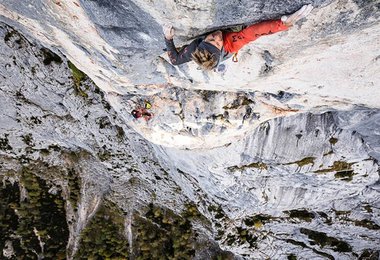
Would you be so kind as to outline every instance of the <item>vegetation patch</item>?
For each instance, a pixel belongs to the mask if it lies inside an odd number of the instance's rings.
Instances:
[[[117,206],[109,202],[105,202],[99,209],[95,215],[81,234],[80,241],[80,247],[74,259],[129,259],[129,245],[124,233],[124,215],[117,207]]]
[[[235,245],[241,245],[247,243],[248,243],[250,248],[257,248],[257,243],[258,237],[252,234],[252,232],[246,229],[238,228],[237,233],[238,234],[228,234],[226,239],[226,243],[230,246]]]
[[[255,103],[254,102],[254,101],[245,96],[243,96],[235,100],[234,101],[234,102],[230,104],[223,107],[224,110],[232,110],[237,109],[243,106],[247,106]]]
[[[13,30],[12,31],[8,31],[5,35],[4,37],[4,41],[6,42],[10,41],[10,39],[16,34],[17,36],[17,32]]]
[[[78,202],[80,198],[81,182],[79,175],[73,168],[72,168],[68,170],[68,172],[67,177],[69,189],[69,200],[71,203],[75,211],[77,210]]]
[[[297,167],[302,167],[306,165],[310,164],[314,165],[314,162],[316,158],[314,157],[306,157],[301,160],[285,164],[286,165],[296,164],[299,166]]]
[[[21,136],[23,141],[26,145],[31,146],[33,145],[33,141],[32,134],[28,134]]]
[[[262,170],[267,170],[268,168],[267,164],[266,164],[262,162],[255,162],[257,163],[252,163],[248,165],[244,166],[244,168],[256,168]]]
[[[380,251],[379,251],[375,249],[365,249],[359,257],[358,259],[361,260],[376,260],[380,259]]]
[[[0,204],[0,230],[1,234],[0,239],[0,253],[2,251],[5,241],[11,241],[14,251],[16,259],[35,259],[39,258],[54,259],[66,259],[66,247],[69,235],[63,199],[60,192],[53,194],[49,193],[50,188],[44,180],[35,175],[31,169],[24,167],[20,174],[20,183],[12,183],[4,181],[5,185],[0,186],[0,197],[2,198]],[[26,198],[21,198],[19,184],[26,190]]]
[[[252,231],[250,231],[244,228],[238,227],[237,229],[240,243],[244,243],[246,242],[248,243],[250,248],[256,248],[257,244],[258,237],[254,235]]]
[[[265,224],[275,219],[275,218],[269,215],[262,214],[258,214],[244,219],[244,222],[246,226],[253,226],[257,228],[260,227]]]
[[[221,206],[219,205],[217,206],[213,205],[208,207],[209,212],[214,213],[215,220],[216,219],[222,219],[226,218],[226,215],[223,210]]]
[[[354,170],[349,170],[345,171],[340,171],[334,174],[335,178],[340,179],[344,181],[352,181],[353,177],[356,174],[352,171]]]
[[[225,233],[224,225],[220,224],[223,221],[227,221],[228,219],[227,215],[225,213],[220,205],[216,206],[217,205],[211,205],[209,206],[208,207],[208,211],[213,214],[213,215],[215,219],[214,223],[217,230],[217,234],[215,238],[217,240],[221,240]]]
[[[318,212],[317,212],[320,217],[324,219],[324,223],[328,224],[329,225],[333,224],[332,223],[332,218],[327,215],[326,213],[320,211]]]
[[[351,166],[355,163],[349,163],[342,161],[335,161],[332,166],[328,168],[315,171],[315,173],[321,173],[336,172],[335,174],[335,178],[340,179],[344,181],[351,181],[356,173],[355,174]]]
[[[100,160],[100,161],[104,162],[102,161],[106,161],[112,158],[112,153],[109,151],[105,149],[103,150],[100,152],[99,151],[97,155]]]
[[[380,228],[380,226],[378,225],[373,221],[366,219],[362,219],[364,220],[355,220],[354,223],[356,226],[359,226],[367,228],[373,230],[379,230]]]
[[[307,222],[311,222],[315,217],[315,215],[311,212],[310,212],[305,209],[295,209],[297,210],[284,211],[285,214],[288,214],[290,218],[295,218],[306,221]]]
[[[336,171],[334,172],[342,171],[351,170],[351,166],[355,163],[349,163],[342,161],[335,161],[332,166],[326,169],[318,170],[314,172],[317,173],[322,173],[331,172]]]
[[[58,63],[56,64],[61,64],[63,62],[61,58],[59,56],[48,49],[46,48],[41,48],[41,51],[43,55],[44,59],[43,61],[44,65],[49,65],[53,62]]]
[[[305,243],[291,239],[286,239],[285,242],[298,246],[301,246],[303,248],[307,248],[311,249],[314,253],[318,254],[331,260],[335,260],[335,259],[332,255],[322,252],[319,251],[313,248],[308,247]]]
[[[373,213],[372,207],[369,205],[365,205],[364,208],[368,213]]]
[[[138,259],[191,259],[194,257],[197,246],[196,239],[198,235],[193,229],[192,225],[192,221],[203,221],[205,220],[194,204],[187,204],[186,209],[179,215],[174,214],[171,210],[155,206],[152,202],[149,206],[144,218],[136,215],[134,221],[135,225],[134,230],[134,256]]]
[[[3,138],[1,136],[0,139],[0,150],[6,151],[7,150],[12,150],[12,147],[9,145],[8,134],[5,134]]]
[[[331,145],[335,145],[338,141],[338,139],[333,137],[332,136],[329,140],[329,142]]]
[[[14,244],[13,246],[16,250],[16,255],[20,254],[20,241],[11,239],[12,236],[16,235],[16,231],[18,227],[19,223],[18,218],[15,211],[19,206],[20,194],[20,190],[18,184],[16,183],[13,184],[7,181],[0,179],[1,184],[0,187],[0,235],[0,251],[2,254],[4,247],[5,243],[8,239]]]
[[[229,171],[244,170],[252,168],[262,170],[267,170],[268,168],[267,164],[266,164],[262,162],[256,162],[246,165],[244,165],[240,167],[236,166],[228,167],[228,169]]]
[[[337,252],[352,252],[352,248],[351,247],[347,242],[341,240],[335,239],[337,238],[327,236],[327,234],[322,232],[314,231],[309,229],[303,228],[301,228],[300,231],[303,234],[307,235],[310,240],[311,240],[310,243],[319,245],[321,248],[328,247]]]
[[[82,82],[86,80],[87,79],[87,75],[76,67],[74,64],[69,61],[68,62],[68,67],[71,69],[74,82],[74,86],[77,93],[78,94],[83,97],[87,98],[88,96],[88,95],[82,88]]]
[[[117,125],[114,127],[116,127],[117,135],[116,135],[118,139],[120,142],[124,140],[125,136],[125,132],[123,128],[121,126]]]

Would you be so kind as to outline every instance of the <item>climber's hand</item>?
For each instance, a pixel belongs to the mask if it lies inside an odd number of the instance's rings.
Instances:
[[[310,4],[306,5],[305,5],[300,9],[294,13],[289,16],[282,16],[282,18],[281,19],[284,24],[288,26],[292,26],[294,24],[299,20],[305,17],[310,13],[313,8],[314,7]]]
[[[173,26],[169,24],[165,24],[164,26],[163,24],[163,32],[166,39],[169,40],[173,39],[174,35],[174,30]]]

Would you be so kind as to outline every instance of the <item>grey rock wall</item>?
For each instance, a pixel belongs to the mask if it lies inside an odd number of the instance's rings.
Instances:
[[[312,38],[314,45],[321,45],[328,36],[339,34],[348,35],[377,24],[379,18],[378,1],[324,1],[320,0],[312,1],[176,1],[140,1],[120,0],[111,2],[102,0],[82,1],[54,1],[50,2],[36,1],[32,3],[8,1],[1,2],[2,8],[2,19],[41,40],[46,44],[58,49],[67,55],[72,56],[73,60],[103,88],[111,81],[114,89],[123,92],[123,88],[130,90],[139,85],[164,84],[168,82],[167,77],[173,73],[172,67],[161,59],[165,47],[160,26],[165,23],[172,23],[176,30],[176,44],[181,45],[193,38],[219,28],[226,28],[239,24],[249,24],[270,19],[278,19],[284,14],[289,14],[297,10],[304,4],[313,4],[317,10],[326,10],[324,16],[318,18],[313,25],[314,29],[310,32],[302,30],[302,22],[296,30],[299,37],[303,39]],[[72,46],[59,41],[56,29],[64,33],[77,48],[93,58],[95,69],[89,68],[84,60],[75,55]],[[290,44],[283,46],[299,52],[312,46],[309,45],[295,45],[290,43],[295,39],[289,39]],[[204,80],[198,78],[191,73],[187,78],[192,78],[196,83],[194,87],[201,85]],[[175,82],[175,85],[183,87],[188,85],[187,80]],[[94,42],[90,42],[85,36],[92,36]],[[232,82],[228,80],[222,85],[227,86]],[[175,71],[176,78],[182,74]],[[127,83],[124,77],[128,79]]]
[[[102,92],[86,75],[78,81],[78,70],[70,65],[72,71],[68,67],[66,58],[60,57],[39,45],[33,44],[13,29],[3,24],[0,28],[1,45],[0,50],[1,77],[0,94],[1,99],[0,132],[0,178],[3,184],[0,193],[4,202],[1,206],[2,229],[1,249],[2,257],[37,257],[44,258],[103,257],[108,253],[115,257],[134,256],[154,257],[158,250],[142,251],[140,246],[155,242],[160,246],[170,248],[169,255],[180,251],[193,256],[205,254],[217,255],[224,254],[206,231],[205,226],[193,231],[190,221],[197,221],[201,216],[188,198],[170,176],[169,170],[161,167],[152,151],[152,145],[145,141],[139,134],[127,127],[106,101]],[[188,235],[179,249],[173,249],[172,236],[181,242],[181,231]],[[59,216],[50,223],[44,220],[49,211],[59,209]],[[160,223],[167,234],[160,229],[149,239],[143,235]],[[160,216],[148,215],[155,210],[176,223],[162,224]],[[31,215],[20,215],[27,206],[36,211]],[[102,218],[111,218],[109,225],[100,225]],[[95,240],[110,245],[104,249],[98,247]],[[57,227],[62,228],[60,240],[55,239]],[[196,250],[186,251],[182,246],[195,245]],[[187,219],[183,225],[181,219]],[[113,238],[110,234],[119,235]]]
[[[2,1],[0,18],[39,40],[47,47],[63,53],[79,68],[89,75],[106,94],[106,98],[117,112],[124,116],[124,120],[151,142],[162,145],[189,148],[207,148],[231,143],[237,135],[243,135],[267,119],[297,113],[325,111],[331,109],[353,109],[357,105],[373,108],[378,108],[378,98],[375,90],[380,80],[380,66],[377,52],[379,44],[379,5],[378,1],[246,1],[119,1],[37,1],[31,4]],[[176,29],[175,42],[179,46],[204,33],[238,24],[248,24],[279,17],[284,14],[290,14],[306,3],[312,3],[315,7],[310,16],[285,32],[261,38],[240,51],[238,64],[226,61],[227,71],[222,75],[215,72],[204,73],[193,62],[178,66],[172,66],[167,60],[161,29],[162,23],[172,23]],[[156,104],[153,113],[160,116],[146,125],[132,122],[128,112],[133,108],[129,95],[138,93]],[[195,95],[194,89],[202,91],[213,90],[215,99],[209,101],[220,106],[211,106],[200,100],[203,94]],[[229,109],[242,95],[253,101],[252,105],[241,106],[233,111]],[[222,143],[216,144],[215,137],[222,133]],[[247,110],[255,117],[243,120]],[[275,98],[285,92],[288,98]],[[181,107],[188,111],[181,114]],[[195,107],[203,107],[197,111]]]
[[[161,148],[157,151],[164,158],[172,158],[166,162],[181,170],[184,176],[199,184],[209,197],[215,198],[221,208],[211,208],[218,239],[223,247],[244,256],[257,259],[268,257],[275,259],[282,259],[291,255],[308,258],[355,259],[369,251],[377,257],[379,248],[378,222],[379,188],[378,141],[378,133],[375,129],[378,124],[379,110],[360,109],[355,111],[343,112],[336,111],[319,114],[305,114],[271,120],[259,126],[252,135],[224,147],[207,150],[188,151],[166,148]]]

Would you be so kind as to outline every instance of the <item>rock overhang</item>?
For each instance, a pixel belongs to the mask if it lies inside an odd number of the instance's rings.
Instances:
[[[373,108],[379,107],[375,90],[379,80],[379,60],[376,52],[379,46],[378,7],[375,2],[367,3],[360,1],[313,1],[315,8],[311,15],[286,32],[261,38],[247,46],[239,52],[239,62],[226,61],[227,70],[224,74],[202,72],[192,62],[178,66],[171,66],[163,50],[164,46],[161,24],[169,22],[174,24],[176,31],[176,44],[180,45],[197,36],[220,28],[278,18],[283,14],[291,13],[303,5],[303,0],[290,3],[239,1],[176,1],[133,1],[119,0],[114,2],[100,1],[55,1],[47,3],[41,2],[39,6],[16,5],[11,1],[2,3],[1,12],[3,17],[27,31],[46,45],[60,50],[80,69],[89,75],[106,94],[113,107],[124,116],[126,122],[154,143],[185,148],[196,147],[208,147],[213,135],[221,134],[220,130],[203,131],[218,124],[219,116],[229,111],[211,111],[207,105],[211,100],[198,101],[192,105],[207,108],[205,113],[197,115],[204,119],[196,121],[189,112],[182,117],[177,117],[174,124],[166,124],[164,120],[176,117],[170,109],[156,109],[155,114],[163,117],[146,125],[132,123],[129,112],[133,107],[122,101],[133,95],[140,95],[154,100],[159,107],[169,100],[178,108],[191,95],[196,96],[199,90],[228,94],[243,92],[248,97],[253,93],[260,105],[242,106],[242,110],[253,110],[252,115],[261,115],[250,123],[243,119],[245,112],[228,119],[240,121],[237,125],[223,123],[224,135],[224,144],[230,143],[236,135],[248,133],[244,129],[252,129],[270,118],[304,112],[322,112],[331,109],[352,109],[358,106]],[[179,88],[189,93],[173,99],[167,99],[169,93],[178,93]],[[186,139],[187,146],[182,146],[169,140],[175,138]],[[287,92],[291,98],[285,100],[269,98]],[[38,6],[41,17],[33,13]],[[222,107],[230,106],[227,101]],[[366,51],[362,50],[361,46],[366,46]],[[191,147],[192,142],[198,144]]]

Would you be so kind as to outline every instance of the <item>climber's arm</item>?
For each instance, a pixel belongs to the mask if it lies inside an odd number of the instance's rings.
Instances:
[[[164,25],[163,28],[163,32],[165,37],[165,41],[167,49],[168,55],[172,64],[174,65],[178,65],[191,61],[191,55],[195,50],[197,46],[197,40],[194,41],[190,44],[184,47],[179,51],[177,51],[176,47],[175,47],[173,39],[174,35],[174,30],[172,25]]]
[[[179,51],[178,52],[174,44],[173,39],[169,40],[165,37],[166,48],[167,46],[167,52],[171,62],[174,65],[178,65],[191,61],[192,57],[191,55],[195,50],[197,46],[197,40],[195,40],[191,43],[188,45],[184,47]]]

